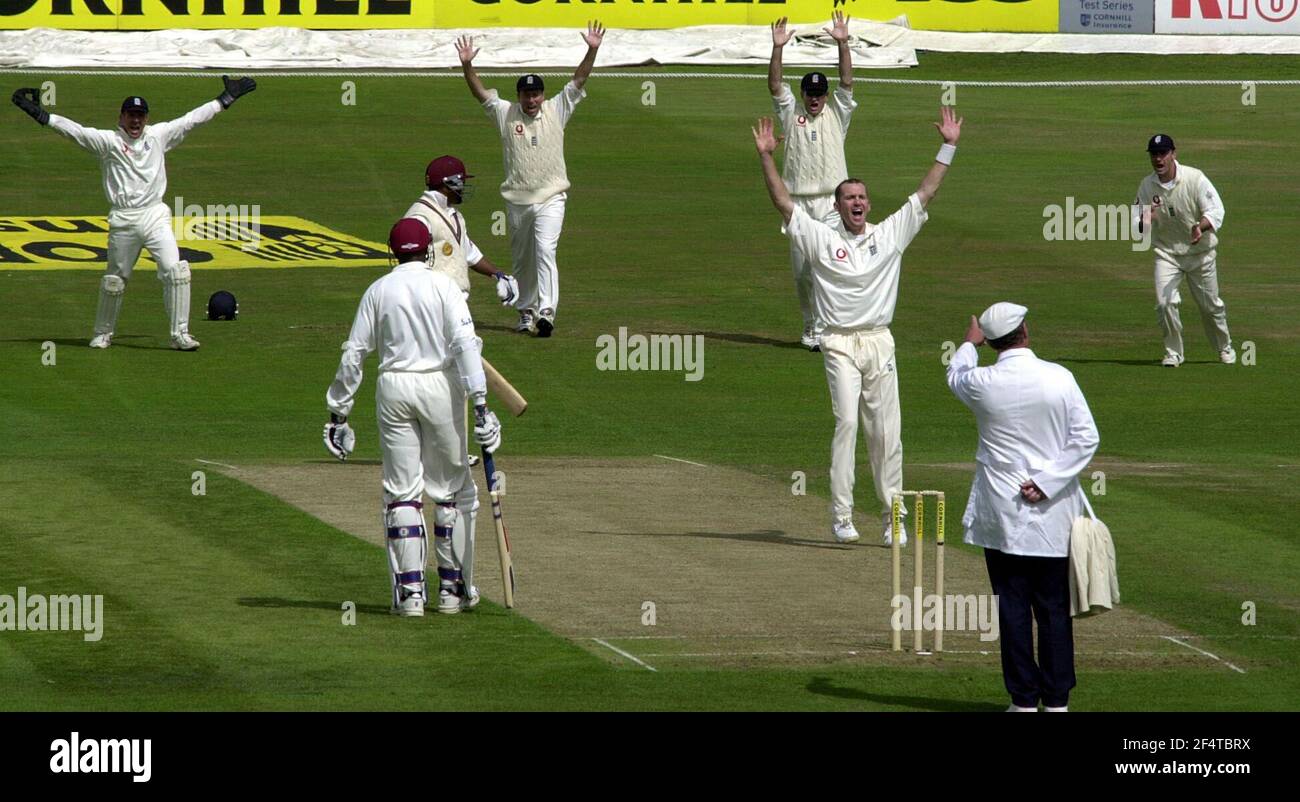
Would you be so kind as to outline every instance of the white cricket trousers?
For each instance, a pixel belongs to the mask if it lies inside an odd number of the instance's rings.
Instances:
[[[798,246],[792,238],[790,244],[791,267],[804,328],[813,330],[814,335],[819,335],[822,327],[816,320],[813,304],[812,275],[812,260]],[[823,222],[833,227],[839,224],[840,218],[834,203],[834,193],[820,196],[792,196],[793,202],[813,219]]]
[[[859,420],[865,433],[876,494],[883,512],[890,510],[890,499],[903,489],[902,472],[901,423],[894,341],[888,328],[849,330],[827,327],[821,336],[820,341],[836,424],[832,447],[831,473],[832,517],[837,521],[851,518],[854,505],[855,451]]]
[[[147,249],[157,264],[157,278],[164,284],[164,299],[173,336],[188,332],[190,277],[188,264],[180,261],[180,255],[173,229],[170,210],[166,204],[159,203],[149,207],[137,209],[113,209],[108,216],[109,228],[106,271],[101,280],[99,304],[97,308],[95,334],[111,333],[115,330],[125,288],[143,249]]]
[[[376,408],[383,466],[383,485],[386,501],[419,501],[423,492],[436,502],[453,502],[457,494],[477,493],[468,465],[464,393],[456,369],[444,371],[418,372],[384,371],[379,374],[376,395]]]
[[[1215,249],[1202,253],[1179,256],[1156,252],[1154,272],[1158,319],[1163,336],[1166,353],[1184,357],[1183,329],[1179,309],[1180,301],[1179,287],[1185,277],[1191,293],[1199,308],[1202,322],[1206,335],[1217,353],[1232,345],[1226,319],[1226,308],[1219,295]]]
[[[511,237],[513,274],[519,285],[520,293],[515,305],[518,310],[549,311],[553,314],[559,305],[558,268],[556,255],[566,207],[567,193],[562,192],[541,203],[521,205],[507,202],[507,220]]]
[[[128,281],[143,249],[147,249],[157,264],[157,271],[160,281],[167,274],[176,271],[180,259],[178,245],[174,234],[170,209],[166,204],[160,203],[150,207],[139,209],[113,209],[108,217],[109,228],[107,262],[107,274],[118,276]]]

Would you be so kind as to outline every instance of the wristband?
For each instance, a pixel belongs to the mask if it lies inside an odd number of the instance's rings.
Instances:
[[[951,164],[956,150],[956,146],[952,144],[944,143],[939,150],[935,158],[936,161],[947,166]]]

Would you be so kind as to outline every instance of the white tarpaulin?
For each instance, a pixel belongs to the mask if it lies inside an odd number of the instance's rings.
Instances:
[[[485,32],[442,30],[321,31],[288,28],[271,28],[256,30],[173,30],[153,32],[91,32],[44,29],[0,32],[0,66],[11,68],[215,68],[245,71],[263,69],[430,69],[459,67],[454,41],[462,33],[475,33],[482,51],[474,63],[480,68],[573,67],[586,51],[577,30],[495,28]],[[902,17],[889,23],[852,20],[854,67],[867,69],[916,66],[916,51],[1198,54],[1300,54],[1300,37],[1280,36],[1113,35],[912,31]],[[597,59],[597,68],[663,64],[704,65],[766,65],[771,51],[770,31],[764,26],[702,26],[669,30],[610,30]],[[834,43],[815,25],[805,25],[784,53],[786,65],[834,68]]]

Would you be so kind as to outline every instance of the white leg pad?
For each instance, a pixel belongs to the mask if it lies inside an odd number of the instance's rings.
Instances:
[[[191,297],[191,271],[187,261],[179,261],[175,270],[167,272],[162,278],[164,286],[164,303],[169,319],[171,336],[176,337],[183,334],[188,334],[188,323],[190,315]]]
[[[94,332],[96,335],[111,334],[115,331],[116,324],[122,304],[126,283],[122,277],[110,274],[102,277],[100,285]]]
[[[413,592],[421,592],[427,600],[425,569],[427,559],[427,538],[421,503],[417,501],[394,501],[386,505],[385,516],[386,542],[393,587],[393,605],[398,605]]]
[[[461,565],[453,544],[455,528],[460,515],[453,502],[438,502],[435,511],[435,525],[434,532],[435,554],[440,582],[444,586],[456,586],[463,581]]]

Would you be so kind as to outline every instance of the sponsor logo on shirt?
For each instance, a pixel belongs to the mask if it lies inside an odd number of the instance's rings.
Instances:
[[[514,128],[516,135],[521,136],[524,134],[524,127],[521,123],[517,123]]]
[[[841,247],[836,249],[834,253],[834,256],[837,261],[845,261],[848,256],[847,250]]]
[[[803,115],[798,115],[796,118],[797,125],[801,126],[805,126],[807,122],[807,117]]]

